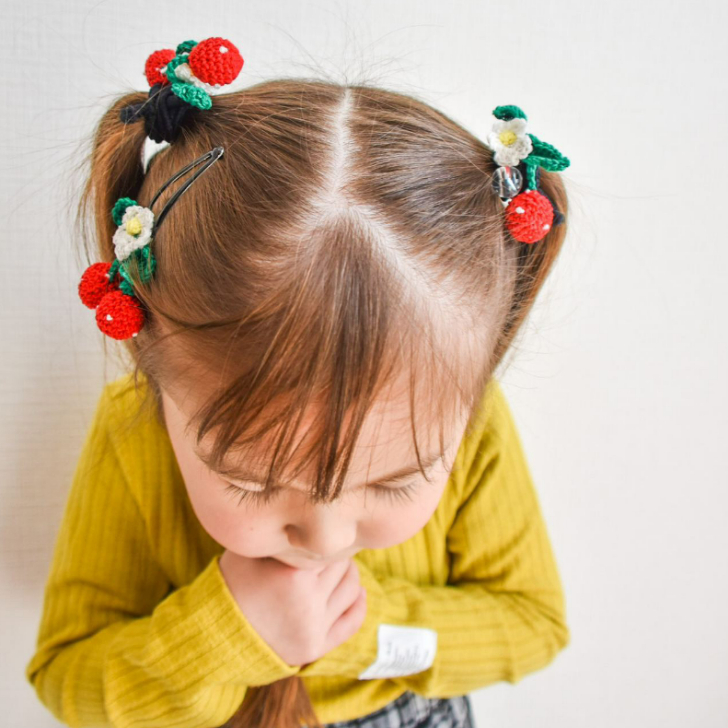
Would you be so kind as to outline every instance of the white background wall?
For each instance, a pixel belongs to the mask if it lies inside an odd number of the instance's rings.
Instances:
[[[192,37],[227,36],[240,48],[246,66],[230,90],[280,75],[323,73],[343,81],[361,77],[425,98],[484,139],[496,105],[514,103],[527,111],[531,132],[553,144],[573,161],[564,174],[571,195],[572,225],[562,256],[502,377],[531,465],[565,587],[572,642],[551,665],[516,684],[497,683],[473,694],[479,728],[718,727],[728,726],[728,630],[725,619],[728,592],[725,449],[726,423],[726,174],[726,5],[718,0],[647,2],[432,0],[173,2],[55,2],[6,2],[0,27],[2,259],[0,280],[2,334],[0,470],[1,698],[4,724],[43,728],[56,724],[26,684],[22,670],[33,651],[45,579],[70,480],[102,384],[122,373],[113,359],[104,360],[103,337],[75,291],[84,264],[74,258],[68,208],[79,196],[79,146],[114,95],[128,89],[148,90],[142,71],[148,53]]]

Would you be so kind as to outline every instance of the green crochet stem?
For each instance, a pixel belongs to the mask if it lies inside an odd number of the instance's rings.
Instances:
[[[171,84],[172,92],[187,103],[201,110],[206,110],[212,107],[212,101],[210,95],[203,89],[182,80],[176,76],[175,69],[180,65],[188,62],[189,52],[197,45],[197,41],[191,40],[180,43],[176,48],[176,56],[166,64],[166,75]]]
[[[193,40],[182,41],[175,49],[176,54],[189,53],[198,43],[197,41]]]
[[[151,250],[151,246],[148,244],[143,247],[132,252],[132,255],[137,262],[137,266],[142,284],[146,284],[153,278],[156,268],[156,261]],[[129,272],[125,266],[126,261],[114,260],[109,271],[109,280],[113,281],[118,272],[120,278],[119,289],[128,296],[135,296],[134,289],[134,283]]]

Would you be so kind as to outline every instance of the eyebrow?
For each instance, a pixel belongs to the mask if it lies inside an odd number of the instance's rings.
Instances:
[[[210,457],[203,451],[195,446],[195,452],[199,459],[212,470],[218,474],[263,485],[265,481],[256,473],[241,466],[237,467],[224,465],[218,468],[213,467]],[[415,463],[387,475],[373,482],[361,484],[357,487],[381,485],[389,485],[399,482],[420,471],[419,465]],[[422,464],[425,471],[431,469],[438,461],[444,457],[444,453],[449,449],[450,445],[447,445],[442,453],[435,453],[423,459]],[[275,482],[273,488],[285,487],[283,483]]]

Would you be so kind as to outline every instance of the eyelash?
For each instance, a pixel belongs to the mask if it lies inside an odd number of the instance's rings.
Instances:
[[[369,486],[376,492],[377,496],[389,498],[393,501],[399,501],[412,500],[412,495],[417,487],[417,483],[410,483],[402,487],[394,489],[375,485]],[[272,500],[275,496],[270,493],[266,494],[262,491],[252,491],[241,488],[229,482],[224,489],[227,492],[239,495],[238,505],[242,504],[245,500],[250,500],[254,503],[265,502]]]

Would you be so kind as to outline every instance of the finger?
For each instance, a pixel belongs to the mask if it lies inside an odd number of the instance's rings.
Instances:
[[[334,562],[323,569],[318,575],[319,580],[318,585],[320,590],[328,595],[335,589],[338,584],[346,575],[354,559],[349,558]]]
[[[366,590],[362,585],[359,595],[352,605],[339,617],[333,623],[327,635],[325,651],[324,654],[328,652],[346,641],[358,631],[364,622],[367,607],[366,602]]]
[[[336,617],[349,608],[356,599],[358,595],[360,586],[360,576],[357,566],[352,562],[350,567],[329,596],[326,603],[327,613],[333,617]]]

